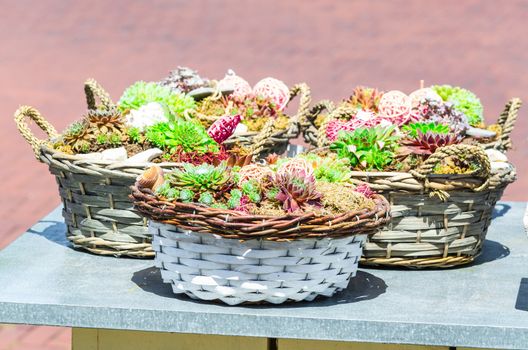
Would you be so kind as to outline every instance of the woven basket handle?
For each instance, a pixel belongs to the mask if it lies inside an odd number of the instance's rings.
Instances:
[[[467,158],[473,159],[480,166],[472,173],[464,174],[471,177],[478,177],[486,180],[481,186],[473,189],[475,191],[482,191],[488,188],[491,171],[491,167],[489,159],[483,148],[475,145],[461,144],[452,145],[438,148],[430,157],[415,170],[410,171],[411,174],[418,179],[427,181],[428,175],[432,175],[436,165],[445,159],[452,156],[456,157],[460,159]]]
[[[298,95],[300,99],[298,109],[296,114],[289,119],[288,130],[296,130],[297,126],[305,120],[310,108],[309,106],[311,102],[311,94],[309,86],[305,83],[300,83],[293,86],[290,90],[289,104]],[[255,156],[262,152],[267,140],[274,134],[274,120],[270,119],[264,126],[260,132],[254,137],[252,146],[250,150],[250,154]]]
[[[306,83],[300,83],[293,86],[290,90],[290,95],[288,104],[298,95],[300,99],[299,102],[299,106],[296,113],[290,120],[290,128],[295,126],[295,124],[300,124],[305,123],[307,117],[310,110],[311,96],[311,91],[309,87]]]
[[[268,139],[273,135],[274,131],[274,125],[275,121],[271,118],[264,126],[260,132],[255,136],[253,140],[253,144],[249,152],[250,155],[256,156],[262,152],[265,144]]]
[[[324,111],[326,110],[328,113],[332,113],[335,109],[336,108],[333,102],[329,100],[322,100],[317,103],[313,105],[311,109],[308,111],[305,123],[301,124],[302,129],[303,128],[308,128],[313,125],[315,128],[315,121],[318,116]]]
[[[26,118],[33,121],[47,134],[49,139],[51,139],[58,136],[56,129],[43,117],[37,109],[29,106],[22,106],[15,112],[14,119],[20,133],[33,149],[34,154],[37,159],[40,159],[40,145],[46,141],[40,139],[35,136],[29,127]]]
[[[328,113],[332,113],[335,109],[336,108],[334,103],[330,100],[322,100],[317,103],[313,105],[307,114],[307,120],[311,122],[315,120],[319,114],[326,110]]]
[[[515,125],[516,121],[518,117],[518,112],[522,104],[521,99],[517,98],[513,98],[509,100],[500,116],[497,121],[497,125],[501,126],[502,132],[499,137],[500,141],[496,148],[504,151],[508,150],[512,147],[511,134]]]
[[[89,78],[84,82],[84,88],[88,109],[92,110],[96,110],[102,107],[102,109],[109,110],[115,107],[115,105],[112,100],[110,96],[104,89],[95,79]],[[102,106],[96,106],[96,98],[98,98]]]
[[[324,147],[328,145],[328,139],[326,135],[327,128],[330,122],[333,120],[352,115],[357,111],[353,108],[345,106],[341,106],[332,110],[330,114],[326,117],[320,126],[318,130],[317,141],[317,145],[320,149],[320,147]]]

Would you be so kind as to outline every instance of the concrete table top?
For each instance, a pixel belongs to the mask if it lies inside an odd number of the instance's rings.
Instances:
[[[496,217],[490,229],[483,254],[470,266],[446,270],[361,269],[347,290],[332,298],[297,304],[231,307],[212,303],[193,301],[184,296],[173,296],[170,285],[162,283],[159,272],[153,268],[153,261],[95,256],[72,249],[64,235],[65,228],[59,209],[52,212],[0,253],[0,323],[20,323],[80,327],[287,338],[477,347],[484,348],[528,349],[528,240],[523,227],[523,216],[526,204],[519,202],[502,202],[496,206]]]

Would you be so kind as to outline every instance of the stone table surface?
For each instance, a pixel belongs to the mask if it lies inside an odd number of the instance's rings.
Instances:
[[[153,261],[96,256],[72,249],[65,237],[65,228],[58,208],[40,221],[12,244],[0,252],[0,323],[18,323],[80,327],[288,338],[478,347],[485,348],[528,349],[528,240],[523,227],[523,216],[526,204],[519,202],[502,202],[497,205],[483,253],[471,266],[442,270],[361,269],[345,291],[331,298],[294,304],[233,307],[191,300],[184,296],[173,296],[170,285],[162,283],[159,272],[153,268]]]

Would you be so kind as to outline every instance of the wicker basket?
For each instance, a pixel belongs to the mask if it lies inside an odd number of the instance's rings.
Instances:
[[[183,293],[195,299],[221,301],[228,304],[267,302],[276,304],[291,301],[313,300],[318,295],[330,296],[347,287],[350,278],[355,275],[366,236],[373,233],[388,220],[388,204],[382,196],[375,196],[376,207],[371,211],[365,210],[329,217],[317,217],[313,212],[302,215],[287,215],[283,217],[253,216],[230,210],[215,209],[195,204],[160,201],[150,189],[135,185],[132,194],[137,209],[150,219],[150,230],[154,237],[154,248],[156,252],[156,266],[160,268],[164,282],[172,284],[174,293],[179,294]]]
[[[70,155],[54,150],[47,141],[60,137],[54,127],[40,115],[36,109],[28,106],[21,106],[15,114],[15,121],[20,132],[31,146],[37,159],[49,166],[49,170],[56,178],[63,207],[63,215],[67,228],[67,237],[75,248],[81,248],[96,254],[120,257],[125,256],[140,258],[153,258],[155,254],[152,248],[151,235],[148,231],[146,220],[134,210],[129,197],[129,187],[135,183],[136,176],[153,164],[149,163],[134,164],[95,160],[89,160],[77,155]],[[96,97],[106,109],[114,104],[106,92],[92,79],[88,79],[85,84],[88,109],[96,109]],[[48,140],[39,140],[29,128],[26,119],[33,121],[48,135]],[[162,167],[174,167],[177,163],[161,163]]]
[[[290,118],[287,128],[282,130],[274,130],[274,120],[270,119],[268,123],[264,125],[261,131],[257,132],[248,132],[234,135],[223,143],[228,146],[235,144],[250,148],[252,154],[257,155],[264,156],[271,153],[283,154],[286,150],[290,140],[298,136],[300,131],[300,123],[305,120],[309,111],[311,100],[311,95],[309,86],[304,83],[300,83],[293,86],[290,90],[289,105],[296,96],[299,96],[299,105],[296,114]],[[221,116],[210,116],[196,115],[195,117],[212,122]]]
[[[337,109],[331,101],[327,100],[323,100],[313,106],[302,121],[301,124],[305,141],[311,145],[319,147],[324,147],[327,143],[325,128],[328,122],[338,117],[342,113],[346,115],[350,112],[345,108],[341,108]],[[496,123],[500,127],[501,131],[500,135],[494,140],[479,144],[486,149],[496,149],[503,152],[508,150],[512,147],[511,134],[515,125],[522,102],[519,98],[511,98],[505,106]],[[315,120],[325,109],[328,114],[320,128],[315,127]]]
[[[443,268],[470,263],[480,254],[492,216],[492,211],[507,185],[515,180],[515,171],[513,166],[506,172],[490,174],[490,162],[481,147],[459,144],[438,149],[419,169],[407,173],[387,172],[353,172],[352,182],[356,184],[366,183],[373,189],[385,196],[391,205],[392,220],[380,231],[369,238],[365,246],[361,263],[367,265],[400,266],[416,268]],[[435,165],[443,159],[452,156],[471,157],[481,165],[481,172],[465,175],[435,175],[431,173]]]

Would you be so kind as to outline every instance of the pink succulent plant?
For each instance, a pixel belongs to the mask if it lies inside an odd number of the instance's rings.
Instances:
[[[364,183],[363,183],[356,186],[355,191],[364,195],[365,197],[370,198],[375,194],[369,186],[368,184]]]

